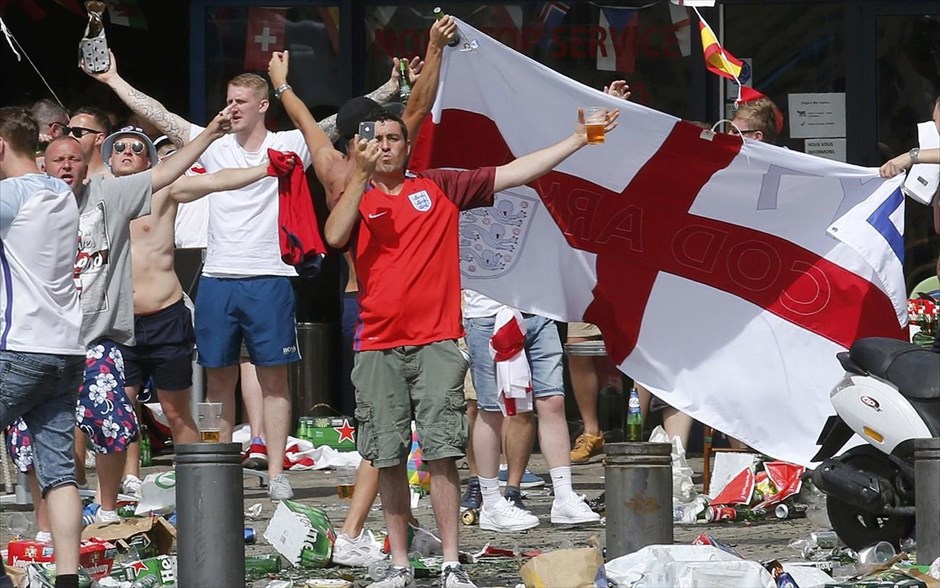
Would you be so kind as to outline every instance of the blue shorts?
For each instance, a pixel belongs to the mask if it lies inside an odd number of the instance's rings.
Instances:
[[[102,339],[90,345],[86,353],[84,381],[80,391],[75,416],[76,425],[88,438],[93,450],[97,453],[111,454],[127,450],[128,445],[139,437],[139,427],[135,411],[126,393],[123,356],[119,345],[110,340]]]
[[[31,440],[28,450],[35,458],[35,470],[43,496],[51,489],[64,485],[75,484],[74,437],[76,396],[81,380],[84,360],[80,355],[66,356],[0,351],[0,428],[5,428],[22,416],[22,428],[31,427],[36,433]]]
[[[533,386],[533,394],[535,398],[563,395],[564,391],[562,362],[563,350],[557,328],[551,319],[533,315],[524,315],[526,336],[525,349],[531,371]],[[473,385],[476,390],[478,409],[489,412],[498,412],[495,366],[489,352],[489,343],[494,331],[495,316],[482,318],[467,318],[464,323],[466,332],[465,338],[471,358],[470,368]]]
[[[202,276],[200,282],[195,309],[196,337],[199,364],[210,369],[238,365],[243,338],[252,364],[263,367],[289,364],[300,360],[295,321],[295,297],[289,279],[284,277],[216,278]]]

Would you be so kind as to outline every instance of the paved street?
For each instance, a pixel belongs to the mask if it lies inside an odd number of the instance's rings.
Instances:
[[[525,553],[535,550],[543,552],[561,548],[586,546],[595,542],[604,545],[605,529],[601,524],[587,527],[561,528],[548,522],[552,498],[546,488],[527,491],[526,503],[543,523],[535,529],[524,533],[498,534],[480,530],[478,526],[461,527],[461,546],[463,551],[477,552],[488,542],[495,546]],[[807,518],[781,522],[701,524],[675,527],[675,543],[688,543],[701,533],[706,532],[736,548],[744,557],[756,560],[793,558],[799,555],[786,546],[792,538],[807,536],[814,528]],[[297,499],[326,509],[335,527],[339,527],[348,509],[348,502],[337,498],[336,485],[340,478],[339,472],[314,472],[291,473],[291,480]],[[246,555],[261,555],[274,551],[261,537],[274,510],[257,478],[245,476],[245,510],[253,504],[262,503],[262,515],[260,520],[245,522],[257,531],[258,544],[246,546]],[[478,586],[513,586],[520,582],[519,563],[512,558],[467,566]],[[573,467],[574,489],[592,498],[602,492],[604,471],[602,461],[596,458],[591,464]],[[295,580],[295,586],[303,586],[303,579],[343,577],[358,582],[365,580],[367,570],[351,568],[328,568],[320,570],[295,569],[282,572],[278,577]],[[429,498],[424,497],[415,513],[423,527],[434,528]],[[378,535],[384,531],[382,512],[375,506],[366,526]],[[548,469],[541,455],[535,454],[530,468],[533,472],[547,477]],[[28,508],[12,506],[2,513],[0,523],[5,544],[10,535],[7,526],[10,511]],[[160,455],[153,468],[146,468],[144,474],[170,468],[172,456]],[[695,482],[701,490],[701,458],[691,458],[690,463],[696,473]],[[266,586],[266,580],[256,575],[249,577],[256,586]],[[434,580],[419,580],[420,586],[433,586]],[[462,477],[466,477],[466,470],[461,470]]]

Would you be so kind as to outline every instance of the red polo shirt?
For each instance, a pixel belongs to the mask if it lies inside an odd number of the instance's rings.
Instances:
[[[372,186],[364,195],[359,207],[360,221],[353,249],[354,261],[359,285],[360,312],[354,342],[355,350],[379,350],[457,338],[463,335],[460,305],[461,283],[459,268],[458,220],[460,210],[493,205],[495,168],[488,167],[470,171],[428,170],[415,175],[409,173],[399,194],[390,195]]]

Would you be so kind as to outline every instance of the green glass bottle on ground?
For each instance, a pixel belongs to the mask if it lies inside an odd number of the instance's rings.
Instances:
[[[245,557],[245,567],[246,571],[251,570],[255,570],[270,573],[275,573],[281,571],[281,563],[280,556],[276,554],[268,554],[270,555],[263,556]]]
[[[149,428],[145,425],[140,425],[140,460],[141,466],[146,467],[152,466],[152,452],[149,434]]]

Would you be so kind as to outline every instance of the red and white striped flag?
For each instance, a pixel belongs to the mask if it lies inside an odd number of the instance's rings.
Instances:
[[[430,120],[422,128],[412,159],[412,166],[468,168],[500,164],[558,141],[575,130],[578,106],[599,105],[621,108],[620,125],[601,146],[588,146],[530,185],[500,193],[493,208],[464,212],[461,255],[463,285],[517,309],[567,321],[583,319],[600,325],[609,355],[622,370],[645,384],[670,404],[776,458],[808,465],[820,430],[831,409],[828,392],[843,374],[835,355],[861,336],[902,336],[902,317],[884,284],[897,283],[896,266],[881,264],[881,276],[858,250],[826,234],[828,227],[883,186],[876,169],[861,168],[727,135],[716,135],[663,113],[617,99],[580,84],[507,48],[461,21],[464,48],[446,51],[439,95]],[[859,219],[875,229],[864,237],[867,247],[896,256],[887,238],[902,232],[903,202],[893,202]]]

